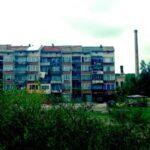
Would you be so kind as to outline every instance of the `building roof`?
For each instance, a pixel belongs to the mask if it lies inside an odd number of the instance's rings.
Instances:
[[[8,49],[13,50],[24,50],[28,48],[30,46],[24,46],[22,45],[18,46],[14,46],[10,45],[8,48]]]
[[[82,46],[76,45],[78,46],[71,45],[57,46],[51,45],[53,46],[43,46],[43,48],[42,49],[46,51],[56,51],[59,50],[57,51],[62,50],[81,50],[82,48]]]
[[[55,50],[53,51],[57,50],[61,50],[61,47],[57,46],[43,46],[42,50],[48,51],[52,51]]]
[[[0,45],[0,50],[13,50],[11,51],[16,50],[24,50],[28,48],[30,46],[22,46],[24,45],[15,46],[8,44],[4,45]]]

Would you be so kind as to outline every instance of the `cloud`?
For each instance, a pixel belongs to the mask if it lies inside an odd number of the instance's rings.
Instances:
[[[86,36],[91,36],[95,38],[113,38],[118,37],[124,33],[125,29],[123,26],[119,26],[104,24],[100,22],[95,21],[95,20],[75,19],[68,19],[67,21],[68,23],[73,29],[78,31],[82,33],[88,35]]]

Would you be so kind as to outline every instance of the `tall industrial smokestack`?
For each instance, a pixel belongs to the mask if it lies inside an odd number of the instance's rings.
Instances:
[[[135,44],[135,74],[138,75],[139,73],[139,60],[138,47],[138,30],[134,30],[134,34]]]
[[[123,74],[124,74],[124,70],[123,66],[120,66],[120,73]]]

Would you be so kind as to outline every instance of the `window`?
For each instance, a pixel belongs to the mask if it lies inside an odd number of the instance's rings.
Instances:
[[[29,65],[28,67],[28,71],[38,71],[39,67],[34,65]]]
[[[63,76],[63,80],[70,80],[71,79],[71,75],[70,74],[66,74],[64,75]]]
[[[90,90],[91,88],[91,84],[89,83],[82,83],[82,89],[86,90]]]
[[[11,65],[4,65],[3,68],[4,71],[12,71],[13,70],[13,66]]]
[[[103,66],[101,65],[93,65],[92,67],[93,71],[103,71]]]
[[[81,57],[75,56],[77,57],[72,57],[72,62],[75,63],[80,63],[81,61]]]
[[[34,81],[38,79],[37,75],[31,74],[29,75],[28,76],[28,80],[30,81]]]
[[[99,56],[100,57],[92,57],[92,65],[98,64],[103,62],[103,57]]]
[[[82,62],[91,62],[91,57],[82,57]]]
[[[112,84],[106,84],[105,86],[105,90],[115,90],[115,84],[114,83]]]
[[[114,61],[113,57],[105,57],[104,60],[105,63],[113,63]]]
[[[13,79],[13,75],[9,74],[8,74],[4,76],[5,80],[12,80]]]
[[[107,88],[108,91],[109,89],[110,91],[111,87],[108,83]]]
[[[26,75],[24,75],[20,74],[21,75],[17,74],[19,75],[16,75],[15,80],[21,82],[19,81],[24,82],[26,79],[27,81],[27,79]]]
[[[23,66],[20,65],[18,66],[16,66],[15,70],[20,72],[21,71],[27,71],[27,70],[26,66],[22,65]]]
[[[44,90],[49,90],[49,86],[47,85],[42,85],[41,89]]]
[[[26,62],[27,60],[27,58],[25,57],[20,57],[16,58],[16,61],[19,62]]]
[[[90,66],[86,65],[82,65],[81,67],[81,71],[90,71]]]
[[[70,90],[70,84],[69,83],[65,83],[64,86],[64,90]]]
[[[7,84],[8,85],[4,85],[4,89],[6,90],[10,90],[13,89],[13,85]]]
[[[41,72],[48,72],[49,68],[49,66],[41,66]]]
[[[59,65],[61,62],[61,58],[55,57],[56,58],[51,58],[51,64],[54,65]]]
[[[71,56],[64,56],[63,58],[63,62],[71,62]]]
[[[48,58],[41,58],[41,62],[44,63],[50,62],[50,59]]]
[[[114,71],[114,66],[104,66],[104,71]]]
[[[63,66],[63,71],[71,71],[71,68],[73,67],[69,66]]]
[[[93,90],[99,90],[103,89],[103,85],[101,84],[93,84],[92,87]]]
[[[105,82],[106,81],[110,81],[115,80],[115,75],[113,74],[105,74],[104,77]]]
[[[4,58],[4,62],[13,62],[13,57],[9,56],[5,57]]]
[[[38,90],[38,85],[30,85],[29,88],[31,90]]]
[[[3,60],[3,56],[0,56],[0,60]]]
[[[91,75],[82,75],[81,78],[83,80],[91,80]]]
[[[111,84],[111,90],[115,90],[115,84]]]
[[[27,60],[29,62],[38,62],[38,58],[36,57],[28,57]]]
[[[93,80],[103,80],[103,75],[101,74],[93,74],[92,77]]]
[[[61,76],[52,76],[51,79],[51,81],[61,81]]]
[[[81,69],[81,67],[79,63],[75,63],[72,65],[73,69],[72,67],[73,71],[80,71]]]
[[[52,67],[52,71],[55,72],[56,71],[60,71],[60,67],[58,66],[56,67]]]
[[[61,91],[62,87],[60,84],[54,84],[50,85],[52,86],[52,91]]]

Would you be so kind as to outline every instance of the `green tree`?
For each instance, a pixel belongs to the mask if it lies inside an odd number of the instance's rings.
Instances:
[[[139,93],[144,94],[142,95],[150,96],[150,62],[146,64],[145,61],[141,61],[141,73],[139,79]]]
[[[147,96],[150,96],[150,91],[149,93],[150,89],[150,62],[146,64],[144,60],[142,60],[141,63],[141,68],[140,66],[141,72],[137,77],[135,74],[127,74],[125,77],[125,84],[124,82],[123,87],[117,89],[118,98],[119,96],[121,97],[125,97],[126,95],[139,94]]]

